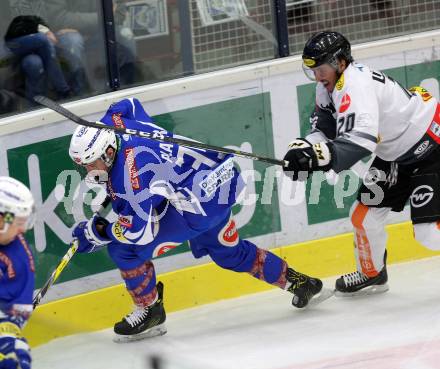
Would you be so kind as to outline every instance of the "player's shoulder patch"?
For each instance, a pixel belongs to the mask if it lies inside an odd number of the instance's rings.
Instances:
[[[422,98],[424,102],[429,101],[432,97],[432,95],[424,88],[420,86],[414,86],[410,88],[409,87],[409,91],[413,93],[418,93]]]
[[[335,86],[338,91],[342,90],[344,86],[345,80],[344,73],[342,73]]]

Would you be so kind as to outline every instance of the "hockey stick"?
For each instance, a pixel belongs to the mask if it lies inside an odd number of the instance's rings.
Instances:
[[[67,252],[63,257],[61,261],[56,268],[52,273],[50,277],[36,295],[33,300],[33,308],[35,309],[47,292],[50,287],[52,286],[71,259],[76,252],[78,248],[78,240],[76,239],[70,243],[70,246]]]
[[[46,294],[48,290],[55,282],[59,276],[76,252],[78,248],[78,240],[74,239],[70,244],[70,246],[68,250],[61,260],[60,262],[44,285],[35,296],[33,300],[33,308],[35,309],[39,304],[41,300]],[[100,211],[101,211],[107,207],[111,200],[111,198],[107,196],[103,203],[102,203]]]
[[[289,162],[281,160],[271,158],[258,156],[254,154],[237,150],[215,146],[193,141],[172,137],[168,137],[158,133],[151,133],[133,129],[123,128],[108,126],[101,122],[90,122],[78,116],[54,101],[44,96],[38,95],[33,98],[36,102],[58,113],[68,119],[76,123],[81,125],[100,129],[104,128],[109,129],[121,134],[129,134],[166,143],[171,143],[186,147],[208,150],[226,154],[230,154],[254,160],[287,167]]]

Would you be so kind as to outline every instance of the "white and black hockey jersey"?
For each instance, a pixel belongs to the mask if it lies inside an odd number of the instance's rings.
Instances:
[[[318,83],[316,89],[316,102],[317,112],[311,117],[312,131],[306,138],[313,143],[332,140],[334,159],[332,169],[338,172],[348,168],[360,159],[373,152],[385,161],[412,162],[418,160],[419,151],[427,147],[426,134],[430,132],[430,141],[440,143],[440,124],[436,125],[436,121],[440,122],[440,116],[437,118],[436,110],[438,105],[437,100],[428,93],[424,94],[419,91],[411,92],[404,88],[396,81],[380,72],[375,71],[364,65],[353,62],[345,70],[337,82],[331,95],[322,84]],[[322,119],[325,114],[332,115],[334,119]],[[418,149],[419,144],[423,147]]]

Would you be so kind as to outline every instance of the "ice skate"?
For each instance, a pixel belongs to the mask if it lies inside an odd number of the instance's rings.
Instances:
[[[164,323],[166,319],[166,314],[163,305],[163,286],[162,282],[157,283],[158,296],[158,300],[152,305],[146,307],[136,306],[133,312],[124,317],[121,321],[115,324],[114,329],[115,334],[114,341],[120,343],[135,341],[156,336],[164,335],[167,331]]]
[[[335,292],[331,290],[323,287],[322,281],[320,279],[309,277],[290,268],[287,269],[287,280],[293,284],[287,290],[295,295],[292,300],[292,305],[298,308],[303,308],[313,306],[331,297]]]
[[[386,292],[389,288],[387,284],[387,279],[388,281],[386,266],[384,267],[377,276],[371,278],[358,271],[343,275],[336,280],[335,289],[335,295],[339,297],[359,296],[368,295]]]

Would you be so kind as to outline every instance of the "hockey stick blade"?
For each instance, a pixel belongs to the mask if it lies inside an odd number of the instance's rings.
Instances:
[[[103,128],[112,130],[120,134],[126,134],[133,135],[165,143],[171,143],[190,148],[194,148],[206,150],[243,157],[245,158],[285,167],[288,167],[288,161],[258,156],[252,153],[206,144],[195,141],[187,140],[174,137],[168,137],[158,132],[152,133],[142,131],[133,129],[123,128],[108,126],[101,122],[90,122],[76,115],[51,99],[41,95],[38,95],[33,98],[36,102],[58,113],[68,119],[78,124],[85,126],[101,129]]]
[[[315,295],[309,302],[309,304],[305,307],[307,308],[315,306],[332,297],[333,295],[334,297],[335,291],[332,289],[331,289],[323,287],[319,294]]]

